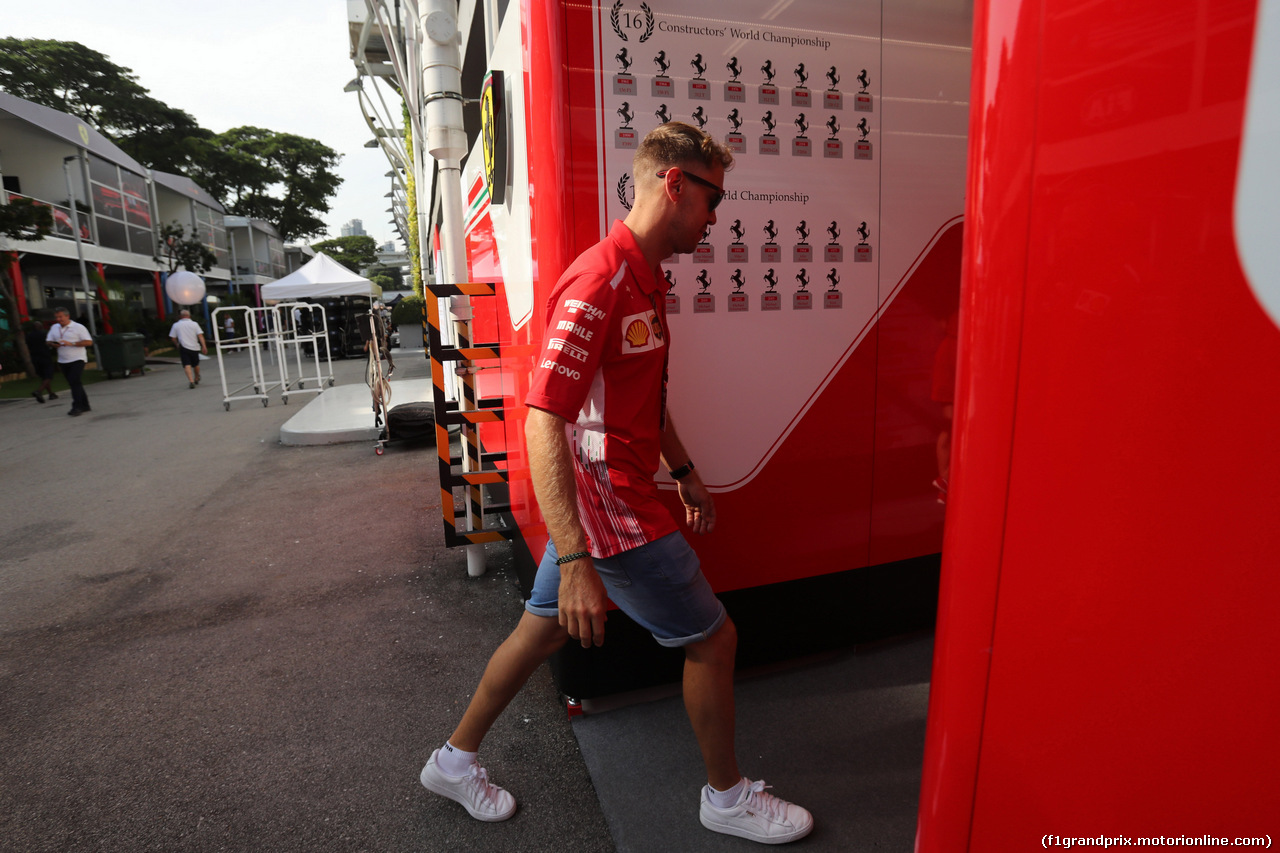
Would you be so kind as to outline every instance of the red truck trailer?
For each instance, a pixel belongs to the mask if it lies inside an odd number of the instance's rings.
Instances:
[[[945,441],[952,380],[945,351],[958,306],[970,53],[970,16],[965,3],[641,2],[599,3],[526,2],[509,8],[485,65],[486,123],[460,173],[465,206],[466,280],[494,284],[494,298],[473,295],[465,309],[471,348],[490,341],[495,359],[473,361],[475,395],[494,402],[474,444],[508,474],[512,523],[526,581],[547,541],[524,461],[522,402],[543,337],[548,295],[562,270],[628,212],[635,187],[630,163],[639,139],[667,119],[698,124],[736,153],[719,219],[693,254],[665,262],[671,353],[669,404],[704,481],[716,494],[719,528],[695,543],[707,575],[743,628],[745,664],[932,626],[944,510],[938,445]],[[664,654],[619,614],[612,615],[606,648],[565,651],[555,667],[565,693],[584,698],[678,676],[679,655]],[[441,382],[455,377],[442,361]]]
[[[974,72],[953,485],[948,512],[917,849],[921,853],[1136,846],[1270,847],[1280,827],[1279,660],[1274,611],[1280,592],[1280,458],[1273,435],[1280,418],[1280,282],[1273,231],[1279,219],[1280,4],[1270,1],[1089,3],[982,0],[975,4]]]

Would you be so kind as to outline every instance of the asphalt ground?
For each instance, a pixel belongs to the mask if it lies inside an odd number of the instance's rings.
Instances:
[[[490,653],[520,618],[521,602],[507,545],[489,546],[489,573],[469,579],[463,553],[443,547],[434,447],[394,443],[378,458],[368,442],[299,448],[279,445],[279,427],[311,397],[234,404],[226,413],[213,362],[205,362],[203,384],[190,391],[178,365],[154,365],[148,375],[90,385],[91,413],[67,418],[70,400],[0,402],[0,849],[7,851],[605,851],[615,849],[601,806],[547,667],[539,669],[486,740],[484,760],[497,780],[511,779],[522,808],[512,820],[497,825],[474,822],[455,804],[424,792],[416,777],[431,750],[450,733]],[[427,375],[421,355],[398,358],[396,379]],[[338,384],[361,383],[364,363],[334,362]]]

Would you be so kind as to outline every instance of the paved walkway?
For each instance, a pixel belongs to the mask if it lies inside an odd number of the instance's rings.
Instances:
[[[469,820],[457,805],[425,794],[416,779],[426,755],[450,732],[489,654],[520,618],[521,602],[507,545],[488,546],[489,573],[469,579],[462,552],[442,547],[433,450],[399,443],[378,458],[366,436],[341,444],[289,446],[281,436],[336,428],[339,407],[357,430],[373,428],[363,361],[334,362],[335,385],[321,396],[224,406],[216,372],[205,362],[203,383],[190,391],[177,365],[155,365],[147,375],[88,386],[93,412],[69,419],[61,402],[0,404],[0,470],[6,498],[0,544],[0,832],[5,851],[649,851],[750,850],[751,843],[710,834],[696,823],[697,757],[678,697],[669,696],[569,722],[545,666],[538,671],[486,740],[485,764],[521,801],[516,818],[497,826]],[[796,850],[910,850],[913,835],[931,641],[920,638],[743,679],[739,739],[745,768],[816,812],[818,827]],[[428,374],[422,355],[398,354],[394,402],[403,402]],[[311,406],[328,413],[306,428]]]

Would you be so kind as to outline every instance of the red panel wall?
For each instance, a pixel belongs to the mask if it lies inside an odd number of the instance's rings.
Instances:
[[[970,189],[955,456],[917,850],[1028,850],[1049,836],[1256,836],[1276,832],[1280,647],[1274,626],[1280,547],[1280,458],[1273,436],[1280,411],[1280,331],[1262,311],[1242,275],[1235,247],[1232,211],[1255,3],[1133,2],[1108,6],[992,0],[977,5]]]

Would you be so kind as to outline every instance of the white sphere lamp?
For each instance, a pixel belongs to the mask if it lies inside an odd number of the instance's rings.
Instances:
[[[180,305],[193,305],[199,303],[204,297],[206,292],[205,283],[201,277],[196,274],[186,270],[179,270],[169,275],[165,284],[165,292],[171,301]]]

